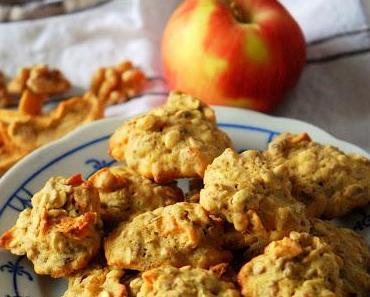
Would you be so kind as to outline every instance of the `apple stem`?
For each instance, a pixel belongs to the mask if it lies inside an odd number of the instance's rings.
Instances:
[[[226,1],[232,12],[234,18],[240,23],[248,23],[248,18],[243,10],[235,1],[231,0],[228,0]]]

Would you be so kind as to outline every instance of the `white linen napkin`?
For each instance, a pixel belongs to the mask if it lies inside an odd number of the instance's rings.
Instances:
[[[304,32],[307,42],[307,63],[297,87],[287,96],[287,100],[279,107],[275,113],[277,115],[301,119],[317,125],[338,137],[361,146],[370,152],[370,139],[367,134],[370,127],[370,31],[369,20],[367,15],[368,9],[361,0],[312,0],[308,1],[302,0],[282,0],[283,3],[297,20]]]
[[[152,78],[150,86],[143,96],[124,104],[108,108],[105,112],[107,116],[122,114],[130,115],[146,110],[163,102],[167,89],[161,78],[160,55],[160,43],[162,31],[169,16],[181,0],[115,0],[88,10],[72,14],[12,23],[0,23],[0,69],[11,77],[19,67],[36,63],[46,63],[63,70],[68,78],[75,84],[74,93],[88,87],[90,76],[97,67],[104,65],[112,65],[123,59],[129,59],[139,66]],[[370,139],[367,131],[370,127],[370,49],[369,26],[363,4],[360,0],[281,0],[302,27],[307,43],[307,63],[297,87],[288,96],[284,103],[280,105],[274,114],[304,120],[321,127],[338,137],[356,144],[370,151]]]

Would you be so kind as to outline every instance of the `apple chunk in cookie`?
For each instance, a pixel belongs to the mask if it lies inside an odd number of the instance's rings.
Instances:
[[[267,153],[268,157],[272,159],[274,166],[279,166],[283,165],[287,167],[289,178],[292,184],[292,193],[294,197],[306,205],[308,210],[308,214],[318,217],[332,218],[341,216],[349,213],[352,209],[365,206],[370,202],[370,160],[359,155],[351,154],[346,154],[335,147],[328,145],[323,145],[312,141],[307,133],[296,135],[284,133],[273,140],[270,144]]]
[[[111,138],[109,144],[109,151],[112,157],[117,160],[124,160],[129,167],[146,177],[153,179],[157,182],[162,183],[178,178],[189,177],[202,177],[207,166],[216,157],[222,153],[224,149],[231,146],[230,138],[217,127],[214,111],[199,100],[188,95],[172,91],[166,104],[151,111],[126,122],[123,126],[117,129]]]
[[[136,292],[135,296],[140,297],[161,297],[165,296],[178,297],[200,297],[204,296],[235,297],[240,297],[240,293],[231,282],[228,282],[221,280],[211,271],[199,268],[194,268],[187,266],[180,268],[169,266],[164,266],[152,269],[143,273],[142,276],[130,282],[131,291]]]
[[[220,263],[227,262],[231,259],[231,254],[220,247],[222,231],[222,225],[220,221],[212,219],[204,209],[198,204],[194,203],[181,202],[173,205],[159,208],[153,211],[149,211],[137,216],[131,221],[127,223],[124,222],[107,237],[104,244],[106,258],[109,266],[124,269],[130,269],[143,271],[164,265],[170,265],[178,267],[189,265],[195,267],[206,268]]]
[[[308,231],[309,223],[306,218],[304,205],[293,198],[290,193],[290,184],[286,176],[286,171],[283,166],[273,169],[270,165],[269,161],[262,153],[255,151],[247,151],[239,154],[231,149],[226,149],[224,153],[215,159],[205,172],[204,181],[204,188],[200,193],[200,204],[213,215],[219,216],[231,223],[239,234],[238,239],[238,249],[242,246],[247,247],[252,251],[259,251],[268,243],[273,240],[277,240],[287,235],[292,231]]]
[[[39,274],[47,274],[53,277],[63,277],[87,266],[89,262],[99,251],[102,234],[102,225],[100,217],[100,206],[98,192],[90,183],[82,180],[81,175],[75,175],[70,178],[56,177],[50,178],[42,189],[32,197],[32,207],[23,211],[14,226],[0,237],[0,246],[18,255],[25,255],[34,265],[35,272]]]
[[[141,213],[178,202],[183,201],[183,194],[181,189],[174,184],[160,185],[147,178],[143,177],[125,165],[116,166],[102,169],[89,178],[94,187],[98,189],[100,198],[102,218],[105,223],[114,225],[122,221],[126,221]]]

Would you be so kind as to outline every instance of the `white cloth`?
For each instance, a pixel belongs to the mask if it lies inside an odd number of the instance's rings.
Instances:
[[[287,96],[287,100],[273,113],[280,116],[297,118],[309,122],[326,130],[337,137],[356,144],[370,152],[370,139],[369,135],[370,121],[370,34],[367,2],[359,0],[309,0],[282,0],[282,2],[297,20],[304,32],[307,43],[307,63],[297,87]]]
[[[47,63],[64,71],[67,76],[75,85],[74,93],[78,93],[88,86],[90,75],[98,66],[114,64],[125,58],[132,60],[153,78],[157,78],[161,75],[160,60],[160,46],[161,34],[168,17],[181,0],[117,0],[82,12],[36,20],[13,23],[0,23],[0,68],[11,77],[20,66],[38,63]],[[307,121],[324,129],[338,137],[361,146],[370,151],[370,138],[367,131],[370,127],[370,49],[369,24],[364,12],[364,7],[360,0],[281,0],[301,25],[307,41],[307,63],[297,87],[289,93],[285,101],[274,113],[280,116],[291,117]],[[167,91],[164,83],[159,79],[153,79],[150,89],[146,91],[147,95],[118,106],[107,108],[106,116],[120,114],[132,114],[146,110],[163,101],[163,95],[158,95]]]

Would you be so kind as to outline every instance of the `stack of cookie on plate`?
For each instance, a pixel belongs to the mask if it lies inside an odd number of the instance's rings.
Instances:
[[[109,152],[113,158],[121,162],[118,166],[101,169],[86,181],[78,174],[68,178],[52,177],[32,199],[32,207],[21,213],[15,226],[0,237],[0,246],[18,255],[25,255],[33,263],[36,273],[69,278],[69,286],[63,297],[185,296],[306,297],[368,297],[370,290],[370,249],[358,234],[348,229],[339,228],[325,220],[343,216],[353,209],[367,205],[370,201],[370,162],[364,157],[346,154],[333,147],[314,143],[307,134],[294,135],[286,133],[275,138],[264,153],[250,150],[240,153],[233,150],[230,138],[217,127],[214,111],[196,98],[180,93],[171,93],[165,105],[128,121],[115,131],[109,142]],[[189,178],[189,189],[184,193],[177,184],[177,179]]]

